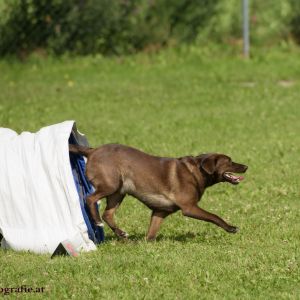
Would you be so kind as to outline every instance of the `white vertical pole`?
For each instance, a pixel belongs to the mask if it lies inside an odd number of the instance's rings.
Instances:
[[[249,56],[250,49],[249,34],[249,5],[248,0],[242,0],[243,12],[243,53],[245,58],[248,58]]]

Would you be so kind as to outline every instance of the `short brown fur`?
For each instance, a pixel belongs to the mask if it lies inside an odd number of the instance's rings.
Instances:
[[[76,154],[87,156],[86,174],[96,191],[86,199],[95,224],[101,223],[101,219],[96,208],[95,203],[102,198],[107,197],[107,205],[103,215],[103,218],[110,228],[120,237],[127,237],[127,233],[120,229],[116,224],[114,218],[114,213],[121,203],[126,194],[131,195],[141,201],[152,210],[151,222],[147,235],[148,240],[154,240],[164,218],[180,209],[185,216],[213,223],[231,233],[236,233],[238,228],[228,224],[221,218],[200,208],[198,204],[206,188],[220,182],[229,181],[224,176],[224,172],[245,173],[248,166],[232,162],[231,158],[223,154],[204,154],[197,156],[189,156],[178,158],[169,158],[153,156],[131,147],[117,144],[107,144],[95,149],[74,145],[69,145],[70,152]]]

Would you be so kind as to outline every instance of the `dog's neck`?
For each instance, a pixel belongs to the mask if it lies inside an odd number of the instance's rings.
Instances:
[[[186,157],[179,159],[182,161],[193,177],[195,181],[196,186],[200,199],[203,194],[206,188],[213,185],[217,183],[213,175],[209,176],[202,170],[199,168],[197,160],[192,157]]]
[[[200,173],[204,183],[204,188],[209,187],[217,183],[217,181],[214,175],[215,174],[209,175],[207,175],[205,171],[204,171],[199,168],[199,173]]]

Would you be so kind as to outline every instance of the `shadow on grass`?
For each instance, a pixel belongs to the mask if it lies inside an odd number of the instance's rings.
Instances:
[[[183,243],[192,242],[200,243],[219,244],[224,243],[226,238],[223,233],[209,232],[202,232],[198,233],[192,232],[185,232],[185,233],[173,235],[165,235],[161,234],[156,238],[155,242],[165,242],[163,241],[172,242],[179,242]],[[121,239],[116,236],[112,234],[107,234],[105,238],[105,242],[116,242],[127,243],[127,242],[131,243],[135,243],[146,242],[146,238],[145,234],[138,233],[134,233],[129,235],[128,239]]]

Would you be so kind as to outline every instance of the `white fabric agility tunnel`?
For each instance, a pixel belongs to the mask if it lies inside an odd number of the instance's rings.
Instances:
[[[70,157],[68,147],[70,135],[74,137],[79,145],[87,145],[87,139],[78,132],[74,121],[66,121],[62,123],[42,128],[36,133],[24,132],[19,135],[11,129],[0,128],[0,232],[3,237],[1,244],[2,248],[31,251],[37,253],[53,253],[61,241],[69,240],[77,251],[86,251],[95,250],[96,246],[88,232],[88,226],[85,213],[82,209],[83,205],[80,201],[80,195],[78,187],[75,183],[70,161]]]

